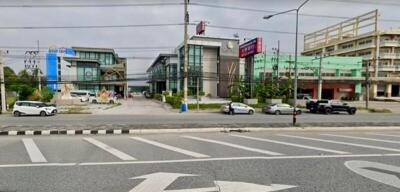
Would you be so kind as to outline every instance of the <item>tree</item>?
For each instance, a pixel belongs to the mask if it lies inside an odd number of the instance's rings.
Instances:
[[[4,66],[4,72],[5,84],[5,88],[8,89],[9,89],[11,85],[16,84],[18,80],[18,76],[15,74],[14,69],[13,71],[10,67],[6,66],[5,68]]]

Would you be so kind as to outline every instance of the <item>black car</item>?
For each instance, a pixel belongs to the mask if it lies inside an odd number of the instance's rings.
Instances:
[[[330,114],[334,112],[346,112],[351,115],[353,115],[356,113],[357,109],[354,107],[348,105],[347,103],[339,101],[323,100],[311,100],[306,103],[306,108],[312,113],[319,113]]]

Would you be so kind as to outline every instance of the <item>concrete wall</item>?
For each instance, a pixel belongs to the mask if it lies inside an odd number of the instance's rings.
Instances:
[[[216,78],[217,78],[217,73],[218,65],[217,61],[218,53],[218,48],[208,48],[204,47],[203,50],[203,91],[204,91],[206,95],[210,93],[212,97],[214,97],[218,96],[217,84],[218,82]]]

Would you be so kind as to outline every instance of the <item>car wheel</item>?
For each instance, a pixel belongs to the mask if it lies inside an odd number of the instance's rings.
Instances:
[[[114,101],[112,100],[109,101],[110,104],[114,104]]]
[[[19,117],[21,115],[20,112],[16,111],[12,114],[16,117]]]
[[[332,109],[330,108],[325,108],[325,114],[329,114],[332,113]]]
[[[95,104],[98,102],[96,100],[92,100],[92,103]]]
[[[40,116],[43,116],[41,117],[46,116],[46,112],[42,111],[40,112]]]
[[[253,110],[249,110],[248,114],[251,115],[255,114],[254,113],[254,111]]]
[[[356,113],[356,109],[352,108],[351,107],[348,111],[348,112],[350,115],[354,115]]]
[[[274,114],[276,115],[280,115],[282,113],[278,110],[276,110]]]
[[[302,113],[302,111],[301,110],[297,110],[296,113],[297,115],[301,115]]]

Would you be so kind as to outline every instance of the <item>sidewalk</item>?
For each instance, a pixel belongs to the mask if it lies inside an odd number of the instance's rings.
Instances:
[[[122,104],[120,105],[114,106],[110,106],[107,108],[95,109],[97,108],[91,109],[92,114],[101,115],[140,115],[140,114],[144,115],[155,114],[159,115],[164,114],[166,115],[170,113],[170,110],[168,106],[160,102],[151,99],[147,99],[142,96],[136,96],[133,98],[125,99],[127,100],[122,99],[118,101]]]

